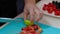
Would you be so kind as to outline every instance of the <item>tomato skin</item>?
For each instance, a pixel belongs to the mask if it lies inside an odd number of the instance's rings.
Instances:
[[[51,3],[49,3],[48,6],[50,7],[55,6]]]
[[[22,28],[22,30],[27,31],[27,29],[26,28]]]
[[[49,6],[46,4],[44,4],[44,7]]]
[[[22,28],[22,32],[19,34],[40,34],[40,32],[35,31],[38,30],[38,25],[34,24],[35,25],[24,27],[26,28]]]
[[[56,7],[53,7],[53,10],[56,10]]]
[[[44,12],[46,10],[44,6],[43,8]]]
[[[48,9],[47,10],[49,14],[52,14],[53,10],[53,8],[52,7],[48,7]]]
[[[26,34],[28,32],[25,31],[23,31],[19,34]]]
[[[27,29],[27,31],[34,30],[33,27],[29,26],[25,29]]]
[[[38,29],[38,25],[33,25],[34,30],[37,30]]]
[[[46,9],[47,11],[48,5],[44,4],[43,8],[44,12]]]
[[[49,14],[52,14],[53,11],[56,10],[56,6],[54,4],[50,3],[48,5],[48,9],[47,10]]]
[[[60,10],[56,10],[58,9],[54,10],[54,14],[57,16],[60,16]]]

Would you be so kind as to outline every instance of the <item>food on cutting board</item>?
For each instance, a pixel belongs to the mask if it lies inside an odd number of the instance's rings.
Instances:
[[[29,20],[25,20],[24,23],[27,25],[33,25],[34,23]]]
[[[34,24],[35,25],[24,27],[26,28],[22,28],[22,32],[19,34],[39,34],[43,31],[42,30],[38,25]]]
[[[46,11],[50,14],[52,14],[54,11],[54,15],[59,16],[60,16],[60,2],[56,1],[52,1],[52,2],[47,3],[49,4],[44,4],[43,8],[44,12]]]

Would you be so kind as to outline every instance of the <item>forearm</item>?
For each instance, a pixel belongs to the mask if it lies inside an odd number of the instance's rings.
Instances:
[[[36,0],[25,0],[25,4],[31,3],[36,4]]]

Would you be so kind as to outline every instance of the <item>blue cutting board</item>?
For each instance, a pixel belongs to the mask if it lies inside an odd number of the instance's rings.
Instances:
[[[20,30],[24,27],[26,27],[26,24],[25,26],[23,18],[18,18],[22,20],[19,22],[10,22],[7,26],[0,30],[0,34],[18,34],[23,30]],[[60,34],[60,29],[55,28],[47,25],[36,22],[34,23],[38,25],[42,28],[43,32],[40,34]]]

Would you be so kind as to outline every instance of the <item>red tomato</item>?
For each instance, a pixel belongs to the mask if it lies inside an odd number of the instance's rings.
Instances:
[[[24,34],[24,32],[19,33],[22,34]]]
[[[43,8],[44,12],[46,10],[44,6]]]
[[[47,5],[50,7],[54,6],[54,4],[50,3]]]
[[[51,14],[55,9],[56,11],[56,6],[54,4],[50,3],[48,5],[48,10],[47,8],[48,13],[50,13]]]
[[[56,7],[53,7],[53,11],[56,10]]]
[[[22,28],[22,30],[26,31],[26,28]]]
[[[60,16],[60,10],[55,9],[57,10],[54,11],[54,13],[56,16]]]
[[[44,4],[44,7],[48,6],[46,5],[48,4]]]
[[[52,6],[53,10],[56,10],[56,6],[54,6],[56,5]]]
[[[41,34],[38,32],[34,33],[37,34]]]
[[[32,32],[32,34],[39,34],[41,33],[34,31],[36,32]]]
[[[33,25],[33,27],[36,31],[38,29],[38,25]]]
[[[31,26],[28,26],[26,27],[27,31],[33,30],[35,29]]]
[[[33,34],[37,33],[36,32],[35,30],[34,32],[30,32]]]
[[[49,14],[52,14],[53,10],[52,7],[49,7],[47,10]]]
[[[48,5],[44,4],[43,8],[44,12],[46,9],[47,11]]]
[[[26,31],[23,31],[19,34],[26,34]]]

